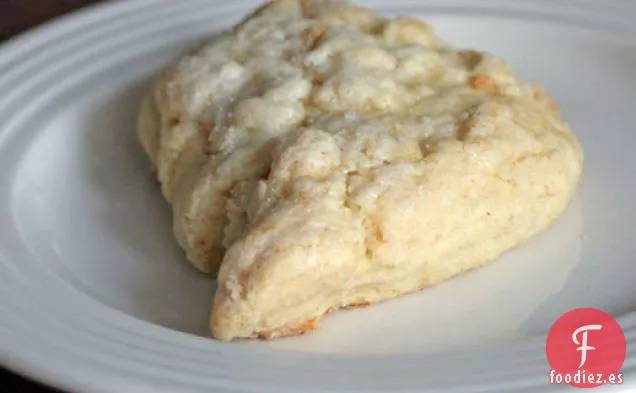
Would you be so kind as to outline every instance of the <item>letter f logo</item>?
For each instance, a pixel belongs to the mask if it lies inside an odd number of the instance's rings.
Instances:
[[[578,367],[579,369],[585,364],[586,360],[586,355],[588,350],[595,350],[595,348],[587,345],[588,341],[588,330],[600,330],[602,327],[602,325],[586,325],[582,326],[575,330],[572,336],[572,339],[575,344],[580,345],[576,350],[581,352],[581,362]],[[582,333],[582,339],[580,343],[577,337],[579,333]]]

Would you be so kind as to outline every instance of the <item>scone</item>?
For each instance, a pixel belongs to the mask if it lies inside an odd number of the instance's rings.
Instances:
[[[204,272],[218,273],[218,287],[211,316],[211,334],[221,340],[256,337],[269,338],[302,333],[316,328],[322,316],[335,309],[371,304],[419,290],[485,264],[549,226],[565,208],[578,184],[584,155],[553,102],[539,86],[516,78],[506,63],[490,54],[452,48],[440,40],[427,24],[408,17],[385,19],[369,10],[335,0],[278,0],[265,5],[231,30],[178,61],[160,76],[143,105],[137,130],[166,196],[174,210],[174,233],[193,264]]]

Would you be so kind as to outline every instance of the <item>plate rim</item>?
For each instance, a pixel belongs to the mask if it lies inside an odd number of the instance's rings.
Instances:
[[[102,3],[89,6],[30,30],[6,41],[0,47],[0,72],[21,64],[28,64],[30,60],[28,54],[29,48],[53,41],[58,38],[75,34],[83,26],[102,21],[101,18],[119,16],[134,9],[152,6],[158,8],[170,4],[170,0],[117,0],[113,2]],[[62,386],[59,379],[52,370],[29,370],[29,364],[34,364],[33,353],[23,359],[9,358],[12,354],[10,346],[0,338],[0,364],[18,373],[46,383],[53,383],[57,386]],[[182,344],[187,340],[190,345],[194,346],[204,342],[209,343],[209,339],[174,331],[136,318],[117,310],[108,308],[113,315],[122,314],[117,317],[122,324],[135,326],[137,331],[152,329],[159,336],[171,335],[177,337]],[[285,357],[304,360],[311,359],[333,362],[335,356],[344,361],[360,360],[387,361],[399,362],[399,359],[387,359],[387,355],[354,355],[338,354],[334,355],[285,353]],[[232,352],[242,352],[237,357],[258,352],[260,356],[269,358],[272,354],[270,349],[237,346],[232,348]],[[631,334],[636,332],[636,313],[630,313],[618,319],[628,324],[625,332]],[[628,9],[636,12],[635,4],[628,8],[626,3],[616,0],[605,0],[605,4],[611,3],[617,7],[610,12],[619,14]],[[597,2],[586,0],[575,0],[568,3],[562,0],[558,4],[569,4],[569,8],[575,5],[583,7],[597,6]],[[78,389],[97,392],[95,385],[80,384],[78,379],[77,384],[70,382],[67,388],[71,390]],[[412,361],[426,359],[431,360],[429,355],[402,355],[401,359],[408,358]],[[517,4],[538,4],[554,4],[559,1],[530,1],[523,0]],[[442,3],[440,1],[432,0],[427,2],[411,1],[412,5],[421,8],[428,4]],[[12,134],[7,134],[6,130],[0,133],[0,150]],[[629,370],[634,370],[636,365],[636,354],[630,354]],[[454,0],[443,4],[454,4],[458,7],[470,3],[466,0]],[[503,4],[503,0],[478,0],[479,4]],[[12,85],[10,78],[3,78],[0,73],[0,86]],[[204,4],[203,0],[189,0],[180,4]],[[622,30],[636,37],[636,29]],[[87,297],[81,301],[91,302],[96,300]],[[543,339],[537,339],[530,343],[534,347],[535,341],[543,343]],[[257,1],[235,3],[250,4],[259,3]],[[0,112],[2,112],[4,102],[0,99]],[[231,13],[235,9],[231,6],[225,11]],[[476,349],[471,351],[483,353],[484,349]],[[2,320],[0,316],[0,333],[3,329]],[[4,258],[0,247],[0,262]],[[435,360],[439,360],[441,356],[435,356]],[[20,52],[28,53],[22,57]],[[406,0],[399,3],[410,3]],[[477,4],[474,0],[469,4]],[[0,274],[0,284],[3,278]],[[219,347],[225,345],[219,343]]]

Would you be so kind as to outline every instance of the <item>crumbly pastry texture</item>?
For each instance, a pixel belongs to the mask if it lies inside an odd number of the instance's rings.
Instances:
[[[387,19],[367,9],[338,0],[278,0],[266,4],[233,28],[178,60],[159,75],[139,114],[138,135],[174,214],[174,232],[188,259],[200,270],[217,275],[218,286],[210,321],[213,336],[222,340],[253,337],[272,338],[315,330],[322,315],[337,309],[371,304],[428,287],[468,270],[480,267],[549,226],[562,212],[576,188],[581,174],[583,153],[550,97],[538,86],[515,77],[507,63],[487,53],[452,48],[437,37],[427,23],[406,17]]]

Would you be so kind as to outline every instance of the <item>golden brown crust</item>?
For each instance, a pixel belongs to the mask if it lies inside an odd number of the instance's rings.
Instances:
[[[308,29],[303,32],[302,37],[303,42],[308,49],[308,50],[312,50],[319,46],[322,39],[326,30],[326,26],[323,24],[318,24]]]
[[[366,301],[364,302],[358,302],[346,305],[347,306],[341,307],[344,309],[354,309],[363,308],[368,306],[371,305],[371,302]]]
[[[310,12],[310,7],[309,0],[299,0],[300,8],[301,12],[301,16],[305,18],[309,18],[311,17]]]
[[[473,70],[483,59],[483,53],[473,50],[464,50],[459,53],[465,63],[468,70]]]
[[[492,94],[496,93],[497,89],[497,86],[495,82],[491,77],[483,75],[478,75],[469,78],[468,82],[470,86],[478,90],[486,92]]]
[[[286,328],[265,332],[261,332],[257,334],[257,338],[264,340],[269,340],[281,337],[291,336],[302,335],[315,330],[319,327],[320,318],[316,318],[305,321],[296,326],[292,327]]]
[[[549,96],[546,91],[541,88],[537,86],[536,86],[534,90],[534,97],[535,99],[544,103],[552,110],[555,111],[559,111],[559,108],[554,99]]]
[[[301,323],[293,327],[258,333],[256,337],[262,340],[270,340],[283,337],[288,337],[302,335],[309,333],[315,330],[319,327],[321,319],[325,316],[331,313],[342,309],[345,310],[349,310],[367,307],[373,304],[372,302],[364,301],[341,306],[333,306],[326,311],[321,317],[310,319]]]

